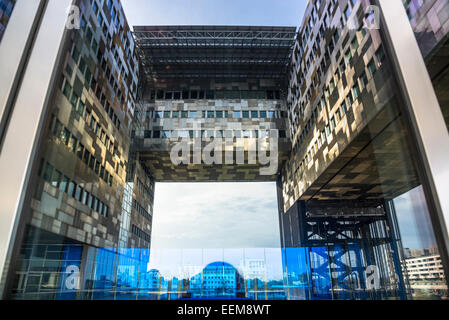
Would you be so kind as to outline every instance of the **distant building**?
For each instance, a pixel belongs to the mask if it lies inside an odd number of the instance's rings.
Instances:
[[[412,289],[421,289],[419,290],[432,289],[436,290],[440,289],[443,290],[447,288],[445,284],[445,279],[443,266],[440,255],[430,255],[414,258],[410,258],[405,260],[405,267],[409,278],[410,284]]]

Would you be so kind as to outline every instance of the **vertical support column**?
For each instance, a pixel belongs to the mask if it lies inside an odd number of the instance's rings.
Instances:
[[[422,161],[420,170],[424,173],[425,178],[423,185],[429,204],[430,216],[438,243],[446,275],[449,274],[449,239],[448,235],[449,211],[449,168],[448,164],[449,154],[449,135],[444,120],[432,83],[405,10],[402,1],[376,0],[376,4],[380,7],[381,15],[381,32],[388,52],[390,56],[398,84],[400,88],[405,105],[406,116],[412,127],[412,135],[415,139],[418,146],[418,156]]]
[[[60,60],[60,51],[66,31],[67,9],[73,0],[45,1],[45,6],[40,8],[42,2],[35,0],[29,1],[18,1],[0,49],[0,57],[3,63],[8,63],[7,59],[9,50],[17,51],[26,46],[23,41],[30,33],[35,32],[25,61],[18,62],[24,67],[17,66],[18,61],[13,61],[17,67],[8,71],[8,77],[9,85],[6,90],[1,91],[0,101],[4,102],[11,101],[9,97],[15,87],[14,98],[8,110],[8,125],[4,133],[0,158],[0,201],[1,205],[0,210],[0,273],[1,277],[0,294],[4,294],[6,275],[8,271],[9,259],[14,244],[25,196],[24,190],[28,184],[31,169],[36,152],[43,121],[52,89],[56,82],[54,71]],[[19,23],[24,19],[30,19],[36,22],[34,18],[40,14],[39,23],[25,23],[25,30]],[[17,33],[21,43],[20,48],[13,44],[16,40],[13,33]],[[42,8],[42,13],[37,9]]]

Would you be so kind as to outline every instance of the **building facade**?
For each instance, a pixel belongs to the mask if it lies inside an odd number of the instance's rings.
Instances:
[[[444,219],[449,213],[443,196],[448,181],[432,172],[444,155],[449,139],[447,129],[447,59],[448,1],[406,1],[394,10],[407,21],[409,55],[423,71],[420,87],[413,91],[400,49],[385,0],[309,0],[300,29],[291,27],[199,26],[140,26],[131,31],[119,0],[64,0],[56,4],[48,1],[16,2],[13,18],[19,23],[32,14],[38,21],[31,21],[19,30],[8,28],[0,48],[0,59],[4,73],[1,80],[0,169],[5,178],[1,185],[2,203],[0,238],[3,298],[15,299],[92,299],[161,298],[161,291],[176,288],[175,298],[182,297],[184,280],[211,298],[218,289],[243,298],[334,299],[409,299],[417,296],[414,282],[422,270],[403,248],[418,251],[434,246],[432,259],[439,257],[440,297],[447,296],[446,273],[449,267],[448,236]],[[278,294],[278,282],[248,274],[244,278],[228,263],[209,264],[201,273],[201,279],[165,279],[155,269],[147,270],[150,253],[155,186],[157,182],[197,182],[202,181],[277,181],[284,278],[283,294]],[[418,92],[427,97],[426,106],[436,119],[432,124],[441,147],[434,152],[427,140],[429,125],[423,127],[418,116],[424,105],[416,102]],[[67,19],[66,9],[70,4],[80,22]],[[4,11],[10,16],[13,2],[6,2]]]

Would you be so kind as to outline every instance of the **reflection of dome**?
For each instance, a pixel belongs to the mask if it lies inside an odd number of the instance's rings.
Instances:
[[[235,267],[230,264],[226,262],[222,262],[216,261],[218,262],[213,262],[207,265],[204,269],[204,270],[209,268],[218,267],[231,268],[235,269]]]
[[[190,289],[195,291],[196,290],[204,296],[205,295],[209,297],[220,296],[236,296],[237,292],[244,287],[244,281],[242,277],[234,266],[225,262],[213,262],[204,267],[203,271],[190,279]]]
[[[152,270],[148,271],[149,274],[154,274],[152,275],[156,274],[160,274],[160,271],[156,269],[150,269]]]

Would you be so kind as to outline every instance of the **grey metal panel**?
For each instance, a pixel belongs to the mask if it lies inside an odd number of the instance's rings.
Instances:
[[[40,0],[31,0],[27,1],[18,1],[16,5],[15,11],[10,20],[0,45],[0,68],[1,72],[0,83],[0,121],[3,122],[6,105],[15,81],[17,72],[20,66],[22,58],[33,23],[34,19],[39,7]]]
[[[0,274],[4,275],[8,254],[13,242],[13,238],[20,212],[24,187],[28,178],[30,164],[41,124],[41,118],[45,107],[49,89],[53,80],[53,72],[65,30],[65,24],[67,16],[66,11],[72,0],[60,0],[56,1],[49,1],[39,29],[20,87],[5,137],[3,148],[0,157],[0,212]],[[19,1],[20,6],[16,7],[15,17],[18,17],[29,12],[29,6],[34,6],[35,2],[27,1]],[[11,37],[7,36],[3,45],[7,48]],[[13,23],[9,28],[15,28]]]
[[[448,163],[449,155],[449,134],[428,72],[404,8],[401,1],[376,0],[381,9],[384,33],[387,38],[400,87],[403,91],[405,101],[410,121],[419,139],[416,141],[423,160],[423,169],[429,180],[426,186],[428,196],[431,198],[431,217],[440,249],[440,253],[447,273],[449,269],[449,240],[448,233],[449,211],[449,167]]]

